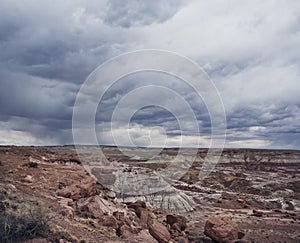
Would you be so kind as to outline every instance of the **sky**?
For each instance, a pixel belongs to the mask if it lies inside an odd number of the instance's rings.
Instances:
[[[127,0],[119,1],[91,0],[87,1],[71,0],[60,1],[56,0],[47,1],[31,0],[0,0],[0,144],[31,145],[73,144],[72,116],[76,95],[90,73],[105,61],[124,53],[144,49],[158,49],[178,53],[196,62],[209,76],[218,90],[225,108],[227,124],[225,147],[300,149],[300,44],[300,1],[296,0],[241,1],[237,0],[188,1],[174,0],[164,1],[160,0],[150,1]],[[195,146],[195,140],[200,138],[202,147],[209,146],[211,121],[205,102],[188,85],[178,78],[160,73],[143,72],[130,75],[119,80],[106,93],[98,106],[95,123],[97,137],[100,144],[115,144],[110,130],[112,114],[117,104],[130,92],[134,92],[134,102],[154,99],[177,108],[184,114],[184,107],[171,100],[167,93],[145,92],[136,92],[136,89],[146,85],[158,85],[162,83],[187,101],[193,109],[199,126],[199,135],[188,129],[182,131],[176,116],[163,107],[148,106],[136,111],[128,127],[116,122],[113,127],[114,136],[120,145],[128,145],[127,133],[134,144],[140,146],[177,146],[182,138],[184,146]]]

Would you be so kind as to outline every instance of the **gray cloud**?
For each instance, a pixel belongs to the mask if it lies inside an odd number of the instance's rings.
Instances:
[[[180,8],[183,5],[181,0],[175,0],[167,1],[159,0],[153,1],[129,0],[125,0],[121,2],[117,0],[113,0],[108,2],[108,8],[104,20],[105,23],[112,26],[118,26],[126,28],[140,26],[150,25],[154,23],[162,23],[172,17]]]
[[[26,2],[5,0],[0,2],[0,138],[0,144],[57,144],[72,143],[72,108],[78,91],[88,74],[100,64],[110,58],[125,52],[143,48],[157,48],[178,52],[191,58],[204,68],[213,80],[220,92],[227,114],[228,136],[227,146],[240,147],[299,148],[300,104],[299,100],[300,86],[300,47],[299,1],[250,1],[246,3],[238,1],[213,1],[208,3],[201,1],[190,1],[186,4],[181,1],[100,1],[37,1],[31,0]],[[136,88],[151,84],[162,84],[174,90],[189,103],[195,112],[202,135],[206,139],[210,132],[210,118],[203,102],[186,84],[174,78],[158,74],[143,73],[124,78],[109,90],[98,107],[97,120],[100,140],[104,143],[111,143],[110,135],[100,132],[109,130],[112,112],[118,101],[128,93]],[[136,113],[132,120],[132,126],[135,136],[142,136],[149,129],[154,129],[158,139],[163,138],[162,132],[152,127],[161,126],[171,139],[169,144],[175,144],[181,131],[175,118],[164,109],[149,107]],[[192,132],[186,131],[188,145],[194,142]],[[147,98],[141,95],[135,97],[136,101]],[[157,97],[163,102],[168,102],[167,97]],[[117,133],[122,137],[122,125]],[[140,140],[144,145],[148,141]]]

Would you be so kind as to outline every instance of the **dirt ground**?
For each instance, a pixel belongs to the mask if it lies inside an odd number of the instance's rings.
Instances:
[[[244,242],[300,242],[300,151],[224,150],[222,160],[208,177],[199,179],[199,169],[205,150],[197,152],[200,159],[172,186],[193,200],[193,211],[179,213],[187,219],[187,227],[182,234],[187,242],[214,242],[203,234],[206,220],[211,217],[228,217],[238,224],[239,230],[243,235]],[[24,200],[39,202],[48,212],[51,231],[47,237],[40,237],[26,242],[157,242],[149,233],[148,229],[141,229],[128,237],[120,237],[116,231],[108,226],[104,227],[95,218],[83,217],[74,209],[74,202],[59,195],[58,191],[91,177],[83,166],[72,146],[54,147],[26,147],[0,146],[0,184],[1,188],[17,198]],[[107,148],[106,151],[111,161],[116,161],[131,166],[137,161],[122,155],[113,148]],[[133,165],[135,170],[147,167],[152,170],[158,170],[164,167],[162,162],[145,164],[143,159]],[[113,207],[128,213],[126,205],[116,198],[106,199]],[[156,219],[164,224],[164,217],[169,212],[151,209]],[[160,157],[173,156],[171,150],[161,151]],[[172,236],[171,242],[184,242],[180,237]],[[105,188],[97,183],[97,190],[105,192]],[[105,199],[106,192],[99,195]]]

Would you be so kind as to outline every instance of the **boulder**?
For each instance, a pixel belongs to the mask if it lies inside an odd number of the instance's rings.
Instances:
[[[116,229],[118,228],[117,220],[111,215],[104,215],[106,216],[102,216],[101,219],[100,218],[98,222],[101,226],[110,227]]]
[[[80,207],[80,211],[85,211],[89,213],[93,218],[101,218],[104,214],[104,213],[100,207],[98,203],[98,202],[93,199],[91,200],[84,205]]]
[[[204,234],[208,236],[212,239],[218,242],[227,243],[231,242],[234,240],[238,239],[238,225],[228,218],[222,217],[217,217],[213,218],[207,219],[204,230]]]
[[[143,229],[139,228],[131,227],[131,226],[127,224],[122,224],[124,225],[119,226],[116,231],[116,232],[119,237],[126,238],[134,236],[136,237],[136,235]]]
[[[178,215],[167,215],[166,217],[166,221],[171,227],[173,229],[180,231],[184,231],[187,227],[187,221],[185,217]]]
[[[149,211],[145,208],[139,207],[138,209],[137,207],[136,214],[140,220],[140,222],[142,226],[147,228],[148,224],[152,222]]]
[[[123,238],[127,238],[133,235],[132,230],[130,227],[130,226],[123,224],[125,225],[120,226],[117,230],[117,234],[118,236]]]
[[[99,190],[96,182],[93,178],[89,177],[79,182],[80,183],[73,184],[57,191],[57,195],[60,196],[73,199],[73,200],[77,200],[81,198],[93,196],[99,193]]]
[[[146,203],[143,201],[135,201],[137,202],[133,202],[127,203],[127,207],[130,208],[132,208],[135,212],[138,208],[142,207],[140,208],[146,208]]]
[[[166,226],[163,225],[163,224],[156,221],[153,222],[153,223],[149,225],[149,232],[153,238],[154,238],[160,243],[165,243],[170,241],[171,237],[171,236]]]

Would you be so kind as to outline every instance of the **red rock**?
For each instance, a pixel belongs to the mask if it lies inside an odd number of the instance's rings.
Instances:
[[[83,180],[76,184],[73,184],[57,191],[57,195],[60,196],[73,199],[73,200],[77,200],[81,198],[93,196],[98,194],[99,192],[96,181],[92,178],[91,179],[90,177]]]
[[[81,181],[80,186],[84,192],[85,192],[87,196],[93,196],[97,194],[99,192],[97,187],[97,183],[93,178],[89,177],[85,179],[86,180]]]
[[[136,210],[136,214],[140,220],[140,222],[142,226],[147,228],[149,223],[152,223],[151,220],[152,222],[149,211],[147,209],[143,208],[142,209],[141,207]]]
[[[113,215],[117,221],[118,227],[122,227],[121,226],[126,224],[126,225],[130,226],[131,224],[131,222],[129,218],[125,217],[124,212],[115,211],[113,214]]]
[[[98,221],[100,225],[107,227],[111,227],[115,229],[119,228],[118,227],[117,221],[113,216],[109,215],[104,215],[106,216],[102,216],[99,220],[100,221]]]
[[[132,230],[130,227],[130,226],[123,224],[125,225],[120,226],[117,230],[117,234],[118,236],[123,238],[127,238],[133,235]]]
[[[142,207],[140,208],[146,208],[146,203],[142,201],[137,201],[135,202],[127,203],[127,207],[130,208],[134,209],[135,212],[138,208]]]
[[[171,229],[176,230],[174,231],[181,232],[182,231],[180,225],[178,223],[174,223],[171,227]]]
[[[185,230],[187,226],[187,221],[185,217],[178,215],[167,215],[166,217],[166,221],[171,227],[171,228],[176,230],[181,231]]]
[[[84,205],[82,209],[85,211],[86,211],[90,213],[92,217],[97,218],[101,218],[104,214],[98,203],[95,201],[93,200],[89,202],[85,205]]]
[[[188,243],[188,240],[187,239],[183,237],[179,237],[177,241],[179,243]]]
[[[165,243],[170,241],[171,237],[169,232],[167,228],[167,227],[160,223],[156,221],[153,222],[153,223],[149,225],[149,232],[153,238],[154,238],[160,243]]]
[[[208,236],[212,239],[219,242],[226,243],[232,242],[234,240],[238,239],[238,226],[231,220],[227,218],[221,217],[219,218],[211,218],[207,220],[205,225],[204,234]]]

